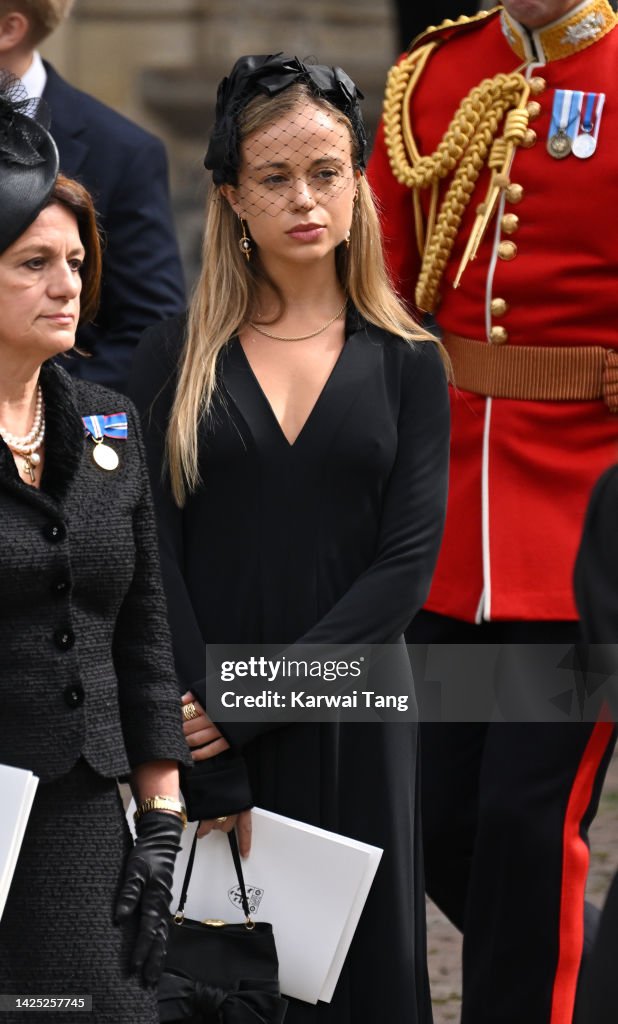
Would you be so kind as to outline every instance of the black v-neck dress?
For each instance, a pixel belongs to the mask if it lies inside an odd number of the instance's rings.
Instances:
[[[370,325],[354,311],[348,316],[345,347],[297,440],[288,443],[236,337],[231,340],[219,359],[220,392],[200,440],[201,487],[179,511],[161,474],[165,437],[185,325],[180,319],[151,328],[143,337],[134,366],[132,394],[142,415],[159,524],[162,564],[179,677],[184,687],[204,693],[205,643],[387,643],[396,641],[427,595],[441,537],[447,489],[449,418],[447,386],[437,347],[431,343],[408,344]],[[221,726],[234,750],[197,766],[187,788],[193,814],[205,818],[254,804],[383,847],[384,854],[332,1002],[315,1007],[292,1001],[287,1024],[390,1022],[425,1024],[432,1020],[426,969],[424,893],[417,801],[417,725],[408,723],[378,724],[302,723],[283,727],[260,723],[227,723]],[[242,786],[247,771],[252,795]]]

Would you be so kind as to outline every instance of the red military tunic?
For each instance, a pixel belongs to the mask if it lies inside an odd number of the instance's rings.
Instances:
[[[618,238],[613,201],[618,185],[618,90],[615,85],[618,51],[617,19],[606,0],[586,0],[560,20],[529,34],[500,9],[420,38],[419,43],[438,37],[442,44],[432,53],[410,100],[411,125],[421,156],[434,152],[462,98],[483,79],[526,66],[524,75],[543,79],[545,86],[533,101],[528,146],[516,149],[509,180],[521,187],[521,200],[509,203],[504,194],[475,259],[468,266],[456,291],[452,285],[479,203],[484,199],[490,173],[484,168],[463,219],[441,285],[437,318],[442,330],[490,344],[490,332],[498,325],[506,330],[506,345],[618,347]],[[490,397],[452,388],[451,477],[446,529],[427,609],[461,619],[576,619],[571,578],[586,507],[593,484],[617,455],[618,419],[603,401],[524,401]],[[395,181],[380,127],[368,174],[381,206],[387,255],[399,292],[412,304],[420,260],[416,242],[411,190]],[[607,94],[595,154],[588,159],[554,159],[546,149],[556,88]]]

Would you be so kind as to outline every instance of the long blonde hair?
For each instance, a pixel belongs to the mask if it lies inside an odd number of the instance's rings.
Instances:
[[[218,187],[211,186],[207,200],[206,226],[203,243],[201,272],[195,287],[189,311],[185,342],[167,437],[167,464],[174,501],[181,507],[200,482],[198,463],[198,424],[208,416],[217,387],[217,365],[219,354],[229,340],[255,316],[260,288],[267,284],[284,306],[283,297],[264,269],[255,246],[250,262],[246,261],[239,248],[238,218]],[[353,304],[367,321],[411,342],[424,341],[429,337],[411,317],[393,291],[385,267],[380,226],[370,188],[362,175],[358,182],[357,200],[354,204],[349,246],[339,245],[335,254],[336,270],[340,283]],[[354,167],[358,167],[358,145],[349,119],[332,104],[316,96],[304,85],[294,85],[272,98],[258,96],[247,105],[239,118],[239,132],[241,140],[297,109],[299,105],[308,101],[323,108],[339,122],[347,125],[352,141],[352,159]]]

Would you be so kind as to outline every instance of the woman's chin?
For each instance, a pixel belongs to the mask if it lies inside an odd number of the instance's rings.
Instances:
[[[56,356],[66,355],[75,349],[75,332],[72,330],[65,332],[57,331],[54,336],[49,338],[48,342],[43,346],[41,346],[41,362]]]

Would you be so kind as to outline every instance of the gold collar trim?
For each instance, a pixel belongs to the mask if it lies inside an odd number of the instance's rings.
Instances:
[[[607,0],[584,0],[561,18],[535,30],[528,30],[503,10],[501,14],[502,31],[511,47],[521,60],[545,63],[572,55],[596,43],[618,24],[618,17]]]

